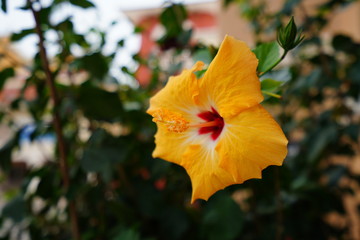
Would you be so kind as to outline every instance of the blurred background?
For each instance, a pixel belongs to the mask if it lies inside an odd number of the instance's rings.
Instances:
[[[119,1],[83,0],[0,0],[0,240],[56,239],[163,240],[196,239],[225,240],[274,239],[278,240],[317,239],[360,239],[360,2],[352,0],[189,0],[178,1],[146,0]],[[263,171],[263,180],[253,179],[218,192],[207,202],[200,200],[190,205],[191,191],[190,179],[181,167],[152,157],[156,127],[147,114],[148,99],[164,86],[169,76],[178,74],[200,59],[209,65],[226,33],[246,42],[252,49],[262,43],[276,41],[277,30],[288,22],[292,15],[305,36],[303,43],[288,54],[280,66],[260,79],[275,79],[277,84],[266,90],[283,97],[266,99],[263,105],[275,117],[289,139],[288,154],[282,167],[271,166]],[[44,65],[44,51],[39,51],[42,44],[49,63]]]

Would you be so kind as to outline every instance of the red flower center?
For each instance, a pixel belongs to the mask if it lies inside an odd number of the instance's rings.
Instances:
[[[197,116],[206,121],[209,124],[203,124],[208,126],[206,126],[200,127],[198,131],[200,135],[201,134],[205,134],[210,133],[212,134],[210,135],[213,140],[217,139],[221,133],[224,126],[224,121],[223,119],[216,110],[212,107],[210,111],[203,112],[198,114]]]

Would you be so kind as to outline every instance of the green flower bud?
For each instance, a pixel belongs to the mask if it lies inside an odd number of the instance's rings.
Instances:
[[[293,18],[292,16],[289,22],[285,27],[286,28],[280,28],[277,35],[277,40],[280,46],[286,51],[288,51],[294,48],[301,43],[301,42],[304,38],[304,35],[301,35],[301,31],[298,35],[298,30]]]

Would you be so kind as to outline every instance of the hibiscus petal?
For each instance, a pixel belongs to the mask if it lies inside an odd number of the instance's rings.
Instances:
[[[247,179],[256,178],[261,178],[261,171],[269,165],[281,165],[287,153],[287,140],[280,127],[268,112],[261,106],[261,105],[257,105],[242,112],[238,115],[230,119],[225,119],[225,126],[224,131],[220,138],[216,148],[220,159],[219,166],[231,174],[237,183],[241,183]]]
[[[231,175],[226,171],[218,166],[218,162],[219,160],[217,152],[212,148],[208,148],[205,146],[198,144],[190,145],[185,152],[181,164],[186,170],[191,179],[192,187],[192,203],[197,199],[201,199],[208,200],[209,197],[217,191],[223,189],[228,186],[234,184],[235,182]]]
[[[198,101],[197,96],[198,98],[199,91],[198,82],[194,73],[196,71],[202,70],[204,63],[200,61],[195,64],[191,70],[183,70],[181,74],[177,76],[170,77],[165,87],[161,90],[154,96],[150,100],[150,106],[147,112],[150,113],[160,108],[166,109],[171,111],[176,112],[183,114],[185,118],[189,109],[194,107]]]
[[[225,118],[233,116],[245,109],[253,106],[261,102],[263,99],[260,89],[260,83],[256,72],[258,61],[255,55],[247,46],[244,42],[237,40],[230,36],[226,36],[220,47],[219,51],[207,70],[203,78],[199,79],[199,86],[202,91],[200,93],[200,102],[205,102],[212,101],[221,116]]]
[[[187,142],[188,138],[188,133],[180,133],[172,132],[168,131],[164,125],[158,124],[158,128],[157,132],[155,136],[155,141],[156,147],[152,155],[155,158],[161,158],[168,161],[173,163],[180,164],[182,159],[182,156],[188,146]]]

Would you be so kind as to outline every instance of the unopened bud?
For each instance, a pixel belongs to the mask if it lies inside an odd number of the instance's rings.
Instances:
[[[298,35],[298,30],[293,17],[292,16],[289,22],[285,27],[286,28],[280,28],[277,35],[277,40],[280,46],[286,51],[288,51],[294,48],[301,43],[301,42],[304,38],[304,35],[301,35],[301,31]]]

